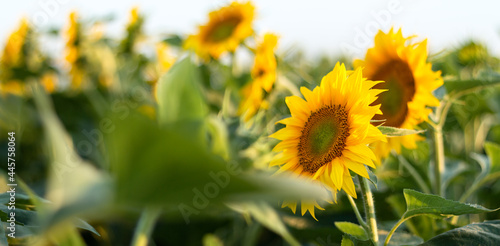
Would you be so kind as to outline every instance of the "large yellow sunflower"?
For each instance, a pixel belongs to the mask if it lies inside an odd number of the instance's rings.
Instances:
[[[277,64],[274,52],[277,45],[278,36],[268,33],[264,35],[262,42],[258,46],[255,52],[254,64],[251,71],[251,75],[254,80],[242,89],[242,94],[244,98],[239,108],[238,113],[240,115],[244,115],[244,120],[247,121],[261,108],[266,108],[268,103],[264,101],[264,91],[270,92],[276,79],[276,72]]]
[[[337,63],[334,69],[322,79],[320,86],[311,91],[305,87],[301,87],[301,92],[304,96],[305,100],[297,96],[286,97],[286,102],[291,112],[291,117],[277,122],[287,126],[269,136],[281,140],[272,151],[280,152],[272,161],[269,166],[280,165],[278,172],[289,170],[300,176],[304,176],[321,183],[332,193],[335,201],[337,191],[343,190],[349,195],[356,198],[355,187],[350,172],[351,171],[365,178],[369,178],[365,165],[375,168],[374,161],[376,157],[368,145],[377,141],[385,141],[385,136],[369,121],[377,114],[381,114],[380,105],[371,105],[377,100],[377,96],[382,90],[370,89],[381,82],[365,80],[362,76],[362,72],[360,68],[351,73],[346,71],[345,66]],[[315,219],[314,208],[322,209],[316,201],[302,201],[301,211],[303,216],[307,210]],[[285,201],[282,206],[291,208],[295,214],[297,202]]]
[[[218,10],[209,13],[209,20],[207,24],[200,26],[197,34],[189,36],[185,42],[184,47],[188,49],[193,49],[201,58],[208,59],[210,55],[211,57],[218,59],[220,55],[227,51],[233,52],[243,40],[253,33],[252,24],[254,16],[254,7],[250,2],[244,3],[233,2],[228,6],[223,7]]]
[[[418,124],[428,119],[428,115],[433,111],[427,106],[438,106],[439,102],[431,93],[443,84],[440,71],[434,72],[431,64],[427,62],[427,41],[407,44],[413,37],[404,38],[400,29],[395,33],[392,28],[387,34],[379,31],[375,38],[375,46],[367,51],[364,61],[358,60],[354,62],[354,67],[364,67],[364,74],[368,79],[385,81],[374,87],[378,89],[388,89],[381,94],[375,104],[381,104],[382,115],[376,115],[373,120],[386,120],[383,125],[407,129],[415,129]],[[413,134],[405,136],[389,138],[387,143],[376,142],[373,147],[380,163],[381,158],[386,158],[392,149],[400,153],[401,145],[409,149],[417,148],[416,141],[423,139],[420,135]]]

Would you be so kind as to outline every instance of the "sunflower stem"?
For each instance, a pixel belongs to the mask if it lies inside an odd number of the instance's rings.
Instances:
[[[364,221],[354,200],[350,195],[347,195],[347,196],[355,214],[358,221],[361,226],[368,232],[369,232],[369,228],[365,221]]]
[[[161,213],[161,209],[155,208],[146,208],[142,213],[136,228],[134,234],[131,246],[147,246],[155,225],[158,218]]]
[[[375,209],[373,197],[368,181],[365,177],[357,176],[359,181],[364,203],[366,220],[368,224],[370,237],[372,241],[373,241],[375,245],[378,245],[378,234],[376,218],[375,213]]]
[[[441,177],[445,170],[445,163],[444,146],[442,130],[441,126],[437,125],[433,130],[433,133],[435,161],[434,166],[435,190],[435,194],[440,195],[438,196],[443,196],[443,193],[441,187]]]

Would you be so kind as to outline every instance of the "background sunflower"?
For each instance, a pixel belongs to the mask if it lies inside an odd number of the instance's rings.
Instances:
[[[379,31],[375,38],[375,47],[368,49],[364,60],[355,60],[354,67],[364,67],[364,74],[369,79],[383,81],[374,88],[388,90],[382,93],[374,104],[381,104],[382,115],[377,115],[372,119],[385,121],[376,124],[407,129],[416,129],[418,124],[428,119],[428,115],[433,111],[429,107],[439,106],[439,101],[433,96],[432,92],[443,84],[440,71],[432,71],[432,64],[427,62],[427,40],[410,44],[409,41],[415,37],[404,38],[400,29],[396,32],[392,29],[387,33]],[[387,143],[374,143],[373,147],[379,159],[386,157],[393,150],[400,154],[401,146],[414,150],[417,146],[415,142],[424,138],[415,134],[387,139]]]
[[[253,33],[252,23],[254,18],[254,6],[249,2],[245,3],[233,2],[231,4],[209,13],[209,20],[207,24],[199,26],[197,34],[190,35],[183,46],[188,49],[192,49],[201,57],[205,59],[211,57],[218,59],[220,55],[226,52],[234,52],[241,42]]]

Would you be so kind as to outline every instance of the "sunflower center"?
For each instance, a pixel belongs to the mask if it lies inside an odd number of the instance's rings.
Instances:
[[[408,103],[412,100],[415,93],[415,83],[412,71],[411,70],[407,63],[400,60],[394,60],[387,63],[383,66],[372,76],[371,80],[381,80],[386,82],[378,84],[373,88],[378,89],[388,89],[388,91],[381,93],[378,98],[373,104],[374,105],[381,104],[381,110],[384,115],[375,115],[374,120],[386,120],[384,125],[388,126],[399,127],[404,123],[408,110]]]
[[[207,40],[211,42],[219,42],[224,40],[230,37],[233,33],[236,28],[242,20],[240,16],[234,16],[229,18],[222,20],[218,23],[216,23],[210,31],[207,37]]]
[[[306,123],[302,131],[298,147],[299,153],[299,163],[303,168],[303,170],[313,174],[321,167],[330,162],[335,158],[340,157],[346,145],[346,140],[349,135],[348,116],[344,106],[338,105],[326,106],[311,114]]]

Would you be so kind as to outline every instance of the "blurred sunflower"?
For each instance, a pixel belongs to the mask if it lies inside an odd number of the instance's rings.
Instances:
[[[82,36],[81,25],[78,21],[78,14],[74,11],[69,14],[69,23],[65,32],[66,43],[65,52],[65,60],[69,63],[70,69],[69,74],[71,78],[71,87],[74,89],[78,89],[82,87],[82,83],[84,79],[84,74],[83,61],[84,59],[82,55]]]
[[[253,33],[252,24],[254,17],[254,7],[250,2],[244,3],[233,2],[228,6],[223,7],[218,10],[209,13],[209,22],[205,25],[199,26],[197,34],[189,36],[183,45],[187,49],[192,49],[201,57],[208,60],[210,56],[217,59],[225,52],[234,52],[242,41]]]
[[[135,45],[141,36],[143,27],[144,19],[139,13],[139,7],[133,7],[130,12],[129,16],[129,20],[126,29],[126,37],[121,41],[120,46],[120,53],[130,54],[133,53]]]
[[[392,28],[387,34],[379,31],[375,38],[375,46],[367,51],[365,61],[357,60],[353,63],[355,67],[364,67],[364,75],[371,80],[385,81],[375,86],[376,89],[386,89],[373,104],[381,104],[382,115],[376,115],[373,120],[386,120],[383,125],[407,129],[416,129],[418,124],[428,119],[428,115],[433,111],[426,106],[439,106],[439,100],[433,96],[432,92],[443,84],[440,71],[434,72],[431,63],[427,63],[427,41],[405,45],[412,37],[404,38],[400,29],[395,33]],[[405,136],[389,138],[386,144],[380,142],[372,144],[379,163],[393,150],[399,153],[401,149],[401,145],[409,149],[417,148],[416,142],[425,138],[415,134]]]
[[[320,86],[311,91],[304,87],[300,89],[306,100],[296,96],[287,97],[286,102],[291,112],[291,117],[277,122],[287,126],[269,136],[281,140],[272,150],[280,153],[271,161],[270,166],[280,165],[278,172],[291,171],[300,176],[304,176],[320,182],[332,193],[335,201],[337,191],[343,190],[349,195],[356,198],[355,188],[350,171],[369,179],[365,164],[374,168],[375,155],[367,145],[377,141],[385,141],[385,136],[369,121],[377,114],[381,114],[380,105],[371,105],[377,100],[377,96],[382,90],[370,89],[380,83],[363,79],[360,67],[348,76],[344,65],[337,63],[334,69],[322,79]],[[314,208],[322,209],[316,201],[302,201],[301,212],[303,216],[307,210],[315,220]],[[285,201],[281,207],[289,207],[295,214],[297,202]]]
[[[264,35],[262,42],[258,46],[255,52],[254,64],[251,71],[251,75],[254,80],[242,89],[242,94],[244,98],[238,110],[238,114],[244,116],[244,120],[247,121],[261,108],[267,108],[267,103],[264,99],[264,94],[263,90],[269,93],[276,79],[276,74],[277,62],[274,54],[277,44],[278,37],[270,32]]]
[[[12,79],[12,68],[18,67],[25,63],[25,59],[23,55],[23,47],[25,46],[27,37],[30,30],[27,20],[23,18],[20,23],[19,28],[10,35],[6,42],[1,59],[1,68],[2,74],[0,82],[0,91],[3,96],[8,93],[20,96],[24,94],[24,84],[19,80]]]
[[[56,83],[56,74],[48,69],[47,58],[41,55],[36,44],[34,33],[27,20],[23,18],[20,23],[19,28],[10,35],[3,50],[0,62],[0,95],[12,94],[20,96],[25,95],[25,82],[29,78],[34,78],[38,79],[47,92],[54,92]]]
[[[152,86],[153,92],[152,90],[153,95],[157,102],[157,96],[156,92],[159,78],[169,70],[171,66],[175,63],[175,57],[171,54],[169,46],[164,42],[161,42],[156,45],[156,53],[157,61],[156,68],[151,74],[152,79],[150,83]]]

